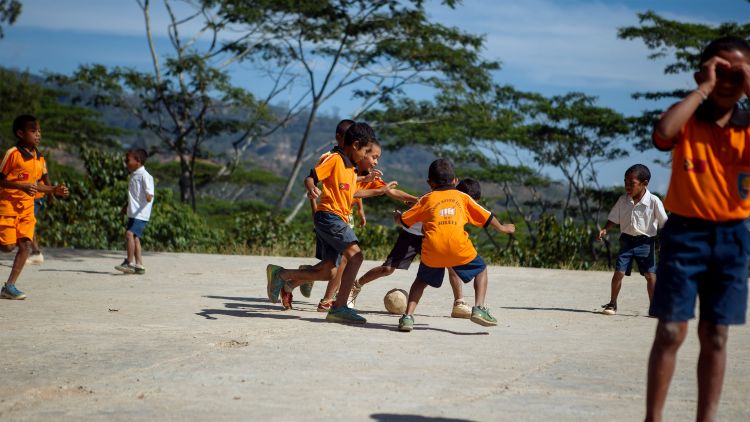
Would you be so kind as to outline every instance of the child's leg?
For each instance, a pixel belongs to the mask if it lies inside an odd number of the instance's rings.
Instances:
[[[136,236],[134,236],[134,253],[135,263],[142,266],[143,265],[142,254],[141,256],[142,250],[141,245],[140,238]]]
[[[651,303],[653,299],[653,295],[655,287],[656,281],[656,274],[652,272],[648,272],[644,274],[646,279],[647,285],[647,291],[649,299],[650,304]]]
[[[30,252],[31,244],[31,240],[28,238],[22,238],[17,241],[18,250],[16,255],[6,284],[15,284],[16,281],[23,269]],[[8,251],[7,248],[3,248],[3,251]],[[2,245],[7,247],[13,245]]]
[[[35,254],[36,254],[40,253],[40,249],[38,243],[37,236],[36,232],[35,232],[31,241],[31,246],[30,244],[31,252]]]
[[[129,229],[126,233],[126,243],[127,259],[129,263],[134,263],[135,245],[135,235]]]
[[[726,355],[726,345],[728,337],[728,326],[715,324],[701,320],[698,326],[698,333],[700,344],[700,352],[697,371],[698,385],[698,403],[696,420],[703,421],[711,421],[716,420],[716,414],[718,409],[725,371]]]
[[[486,268],[482,271],[476,275],[474,283],[475,289],[475,306],[484,307],[485,305],[485,299],[488,281],[487,269]]]
[[[325,291],[323,301],[330,302],[334,300],[336,294],[340,287],[344,269],[346,267],[347,261],[346,257],[342,256],[338,266],[333,271],[330,278]]]
[[[420,280],[416,279],[413,283],[410,289],[409,294],[407,308],[405,312],[406,315],[412,315],[414,312],[418,303],[422,296],[425,289],[428,285],[427,283]]]
[[[347,260],[346,266],[342,265],[340,266],[344,267],[341,279],[341,283],[334,305],[335,308],[346,306],[348,298],[358,271],[363,261],[363,255],[357,243],[352,243],[341,253]]]
[[[293,270],[294,269],[283,269],[279,271],[279,276],[283,281],[288,281],[290,287],[295,288],[304,283],[310,281],[317,281],[330,280],[332,272],[335,268],[333,261],[327,261],[322,261],[310,268]]]
[[[611,292],[610,303],[616,305],[618,296],[621,289],[622,283],[625,273],[621,271],[615,271],[612,277],[611,284]]]
[[[662,413],[672,376],[674,372],[677,352],[686,337],[688,322],[668,322],[660,320],[657,326],[655,337],[650,354],[648,365],[647,386],[646,421],[661,421]]]
[[[384,277],[389,276],[395,272],[395,268],[388,266],[378,266],[370,270],[358,279],[359,286],[362,286],[375,280]]]
[[[448,269],[449,280],[454,297],[454,302],[463,298],[462,289],[463,282],[462,281],[452,268]]]

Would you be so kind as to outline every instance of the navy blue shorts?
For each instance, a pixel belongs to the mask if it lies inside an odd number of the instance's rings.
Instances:
[[[132,232],[137,238],[142,238],[144,231],[148,221],[137,219],[132,218],[128,218],[127,227],[126,225],[126,230]]]
[[[724,222],[714,222],[671,214],[662,232],[660,258],[653,301],[649,311],[650,315],[665,321],[686,321],[695,317],[696,297],[700,298],[700,319],[718,325],[745,324],[748,294],[748,258],[750,254],[750,233],[743,220]]]
[[[486,269],[486,265],[482,259],[478,254],[473,260],[466,264],[453,267],[452,268],[465,284],[469,282]],[[442,284],[445,272],[445,268],[436,268],[430,267],[421,262],[420,264],[416,278],[419,280],[424,282],[433,287],[439,288]]]
[[[316,235],[316,258],[322,261],[331,261],[338,264],[339,255],[353,243],[359,242],[352,228],[339,216],[332,213],[319,211],[314,214],[314,223]]]
[[[615,268],[617,272],[622,272],[629,276],[631,273],[633,261],[636,260],[640,274],[651,273],[656,273],[655,244],[655,237],[641,236],[633,236],[622,233],[619,240],[620,245],[620,249]]]
[[[382,266],[405,270],[409,268],[417,254],[421,253],[421,249],[423,237],[403,230],[401,230],[398,239]]]

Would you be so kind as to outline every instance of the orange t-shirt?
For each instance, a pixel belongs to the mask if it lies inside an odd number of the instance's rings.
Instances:
[[[424,238],[422,242],[421,260],[425,265],[435,268],[441,268],[452,267],[469,263],[476,257],[477,253],[464,228],[465,224],[469,223],[473,225],[483,227],[491,221],[492,213],[481,206],[470,196],[453,188],[434,190],[422,196],[416,204],[402,215],[402,221],[407,227],[422,221]]]
[[[686,123],[673,147],[672,158],[672,170],[669,187],[664,203],[665,208],[681,216],[716,221],[742,220],[750,216],[750,115],[747,111],[736,109],[729,123],[723,128],[702,117],[701,108]],[[655,146],[662,148],[670,143],[654,135]]]
[[[17,183],[30,184],[37,183],[41,178],[45,171],[46,166],[41,156],[35,148],[31,153],[21,146],[15,146],[6,151],[0,167],[0,171],[4,180]],[[11,215],[22,215],[33,213],[34,209],[34,196],[29,195],[20,189],[5,189],[0,189],[0,215],[10,216]]]
[[[318,204],[317,211],[328,212],[333,213],[341,217],[345,222],[349,223],[349,215],[356,190],[357,190],[357,176],[354,164],[339,149],[328,158],[320,161],[322,161],[312,172],[313,179],[315,183],[322,182],[322,192],[320,196],[320,203]]]

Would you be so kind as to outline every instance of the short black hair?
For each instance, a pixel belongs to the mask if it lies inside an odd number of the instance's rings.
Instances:
[[[747,40],[734,36],[726,36],[719,38],[712,41],[705,47],[700,56],[700,65],[716,55],[721,51],[731,51],[738,50],[742,52],[750,58],[750,44]]]
[[[441,158],[432,162],[429,167],[428,174],[428,178],[434,185],[441,186],[451,184],[455,178],[455,173],[453,165],[448,159]]]
[[[353,145],[354,142],[359,142],[360,147],[366,146],[372,141],[376,139],[374,131],[368,124],[364,123],[354,123],[346,130],[344,141],[344,145]]]
[[[625,173],[625,178],[629,175],[635,176],[642,183],[650,181],[651,175],[650,171],[646,165],[640,164],[635,164],[627,169]]]
[[[148,156],[147,152],[143,149],[129,149],[126,154],[131,156],[135,158],[137,161],[143,165],[146,161]]]
[[[467,194],[475,200],[477,201],[481,199],[481,187],[480,183],[476,180],[472,178],[464,178],[456,185],[456,189],[462,192]]]
[[[355,121],[348,119],[344,119],[339,122],[336,127],[336,135],[339,135],[344,136],[349,127],[355,123]]]
[[[37,120],[34,116],[23,114],[25,115],[20,115],[15,118],[13,122],[12,127],[13,134],[17,137],[17,132],[20,130],[26,130],[27,124],[33,122],[37,122]]]

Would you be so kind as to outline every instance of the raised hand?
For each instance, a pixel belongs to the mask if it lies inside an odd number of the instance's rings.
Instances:
[[[714,56],[702,64],[700,70],[694,74],[695,79],[699,86],[698,88],[705,95],[709,95],[713,90],[717,82],[716,71],[717,66],[720,66],[726,69],[730,69],[732,65],[728,61],[718,56]]]

